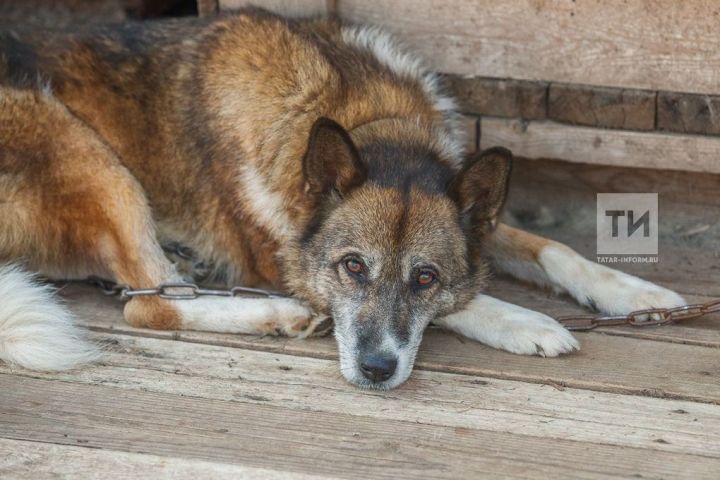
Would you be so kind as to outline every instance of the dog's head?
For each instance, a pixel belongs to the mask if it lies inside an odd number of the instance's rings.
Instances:
[[[357,148],[346,131],[332,120],[320,119],[313,127],[303,165],[306,192],[316,201],[316,214],[294,253],[294,289],[317,309],[334,317],[342,373],[348,381],[357,385],[378,388],[394,388],[409,377],[425,327],[434,319],[458,310],[482,288],[487,270],[478,255],[483,236],[492,229],[505,198],[511,160],[509,151],[496,149],[468,158],[459,172],[444,163],[428,148],[399,141],[370,143]]]

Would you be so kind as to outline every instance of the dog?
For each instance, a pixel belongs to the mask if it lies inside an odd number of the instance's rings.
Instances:
[[[430,322],[493,347],[519,354],[553,357],[579,349],[577,340],[551,317],[483,295],[490,268],[570,295],[580,303],[608,314],[686,304],[676,293],[585,259],[566,246],[499,223],[511,170],[512,154],[501,147],[466,156],[454,100],[444,92],[442,80],[382,30],[325,19],[289,20],[255,8],[208,20],[190,19],[92,28],[65,34],[6,32],[0,38],[0,261],[0,359],[22,367],[44,370],[68,369],[96,358],[97,350],[73,323],[71,315],[33,275],[59,280],[99,276],[140,289],[183,279],[161,246],[172,242],[189,246],[210,269],[213,282],[275,288],[293,295],[288,298],[207,298],[175,300],[152,296],[131,298],[124,307],[125,321],[136,327],[305,337],[316,333],[333,318],[342,375],[356,386],[383,389],[397,387],[409,377],[424,331]]]

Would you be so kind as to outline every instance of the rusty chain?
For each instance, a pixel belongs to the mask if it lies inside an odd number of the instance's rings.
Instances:
[[[698,318],[713,313],[720,313],[720,298],[705,303],[693,304],[671,308],[656,308],[633,311],[625,315],[596,315],[590,314],[559,316],[556,320],[570,331],[589,331],[599,327],[628,325],[638,327],[667,325],[674,322]],[[122,300],[128,300],[134,297],[147,296],[158,296],[165,299],[180,300],[189,300],[204,296],[232,297],[248,295],[269,298],[287,298],[291,296],[279,292],[262,289],[237,286],[225,289],[215,288],[203,288],[194,283],[176,282],[163,283],[155,287],[135,289],[129,286],[91,276],[87,281],[100,288],[106,295],[117,296]],[[174,244],[162,247],[166,252],[175,254],[184,259],[193,259],[195,255],[191,249]]]
[[[244,296],[256,296],[268,298],[286,298],[290,296],[279,292],[261,289],[237,286],[225,289],[217,288],[203,288],[194,283],[176,282],[163,283],[155,287],[135,289],[127,285],[117,283],[91,276],[87,281],[91,284],[100,288],[103,293],[109,296],[117,296],[122,300],[128,300],[135,297],[148,296],[157,296],[161,298],[175,300],[191,300],[203,296],[231,297]]]
[[[596,315],[575,315],[559,317],[555,319],[569,330],[576,331],[589,331],[598,327],[628,325],[641,327],[665,325],[679,321],[693,319],[713,313],[720,312],[720,299],[700,304],[693,304],[671,308],[656,308],[633,311],[625,315],[612,315],[608,316]]]
[[[94,276],[88,278],[87,282],[100,288],[103,293],[110,296],[117,296],[122,300],[128,300],[135,297],[148,296],[157,296],[161,298],[175,300],[189,300],[204,296],[228,297],[247,296],[256,296],[268,298],[281,298],[289,296],[282,293],[268,290],[237,286],[230,288],[203,288],[194,283],[182,282],[167,282],[154,287],[137,289],[125,284],[120,284]],[[197,258],[196,254],[193,249],[182,245],[176,242],[172,242],[161,246],[163,250],[167,255],[174,255],[183,260],[194,262]]]

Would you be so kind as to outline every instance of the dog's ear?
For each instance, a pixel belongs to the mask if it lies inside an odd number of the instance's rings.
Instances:
[[[322,117],[315,122],[310,132],[307,150],[303,160],[303,172],[308,191],[312,194],[324,194],[336,192],[341,198],[352,189],[363,183],[366,177],[366,169],[360,158],[359,154],[347,131],[335,121]]]
[[[450,185],[449,192],[451,197],[457,204],[463,220],[467,227],[478,232],[493,230],[506,198],[512,163],[512,154],[509,150],[499,147],[495,147],[472,155],[467,158],[462,169],[457,173]]]

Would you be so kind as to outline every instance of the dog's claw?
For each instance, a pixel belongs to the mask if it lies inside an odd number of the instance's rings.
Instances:
[[[334,320],[330,317],[326,317],[317,325],[311,335],[311,336],[316,337],[320,337],[328,335],[332,331],[334,324]]]

